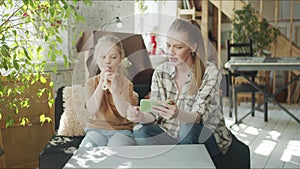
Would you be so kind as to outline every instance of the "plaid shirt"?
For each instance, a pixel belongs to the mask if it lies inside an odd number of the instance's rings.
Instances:
[[[213,132],[215,138],[219,148],[223,155],[227,150],[232,141],[230,132],[226,126],[225,123],[220,104],[219,88],[221,79],[221,74],[218,68],[212,63],[208,62],[201,85],[197,92],[192,95],[188,94],[191,85],[193,80],[194,80],[193,76],[192,69],[188,73],[188,80],[182,87],[181,93],[178,92],[175,80],[175,73],[176,75],[175,67],[168,62],[167,62],[157,67],[153,75],[152,81],[151,92],[151,98],[167,101],[169,99],[173,99],[175,102],[178,108],[187,112],[196,112],[200,114],[201,118],[201,122]],[[162,123],[158,125],[172,137],[177,138],[180,126],[183,123],[176,119],[166,120]],[[154,114],[157,120],[161,118],[158,114]],[[195,86],[195,90],[197,89]]]

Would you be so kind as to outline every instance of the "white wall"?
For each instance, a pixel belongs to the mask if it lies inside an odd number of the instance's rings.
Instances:
[[[137,8],[136,11],[137,16],[136,19],[136,33],[139,33],[143,35],[147,48],[150,48],[150,40],[149,33],[155,33],[157,36],[156,40],[157,42],[157,48],[165,48],[165,35],[170,24],[173,20],[177,18],[177,1],[171,1],[165,0],[167,1],[146,1],[144,4],[148,6],[148,10],[143,14],[139,14]]]
[[[160,29],[162,33],[167,32],[167,30],[169,26],[167,25],[164,26],[163,22],[167,22],[171,23],[173,20],[177,18],[178,1],[167,1],[165,2],[160,2],[159,5],[159,12],[164,15],[164,17],[165,19],[160,22],[160,24],[159,31]],[[165,49],[166,47],[165,43],[166,39],[164,36],[161,36],[160,39],[159,38],[161,48]]]
[[[124,1],[120,0],[118,1],[92,1],[92,6],[87,6],[82,3],[83,2],[79,3],[77,11],[86,19],[85,23],[81,23],[77,24],[75,30],[69,32],[68,37],[69,35],[69,48],[70,52],[69,52],[72,58],[77,57],[76,53],[75,52],[75,45],[70,42],[75,41],[79,38],[80,32],[87,30],[99,30],[101,26],[102,25],[111,21],[115,16],[119,16],[120,18],[128,16],[133,14],[134,12],[134,1]],[[105,30],[110,30],[115,28],[115,25],[111,25]],[[74,37],[73,34],[74,33],[79,37]],[[69,22],[72,24],[72,21]],[[126,25],[125,22],[124,25]]]

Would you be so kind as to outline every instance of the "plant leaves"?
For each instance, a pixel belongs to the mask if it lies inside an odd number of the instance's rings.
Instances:
[[[43,76],[41,74],[40,78],[40,82],[43,84],[45,84],[47,81],[47,79]]]
[[[3,111],[3,107],[0,107],[1,116],[0,119],[5,117],[6,127],[14,125],[14,116],[19,113],[18,118],[21,125],[30,124],[29,119],[19,117],[22,116],[21,107],[27,107],[31,104],[25,100],[15,99],[32,85],[39,81],[43,84],[47,83],[48,80],[45,74],[45,68],[50,59],[56,62],[58,57],[66,59],[67,58],[63,53],[59,46],[64,40],[61,36],[61,30],[72,30],[76,24],[66,26],[66,22],[70,18],[74,18],[74,20],[79,21],[84,20],[84,17],[79,14],[72,1],[64,0],[45,0],[41,1],[33,0],[23,0],[19,1],[11,0],[2,0],[0,4],[1,10],[2,23],[0,29],[0,54],[1,68],[6,72],[10,71],[5,78],[14,86],[7,89],[1,82],[0,93],[1,97],[8,98],[3,101],[3,104],[9,105],[12,113],[9,117],[9,113]],[[54,102],[53,96],[49,89],[47,89],[47,93],[42,93],[46,90],[40,90],[36,93],[31,94],[32,97],[36,97],[35,94],[41,96],[44,94],[48,96],[46,101],[43,103],[53,106]],[[84,4],[92,4],[92,0],[84,0]],[[58,72],[56,66],[46,71],[52,70],[56,73]],[[53,90],[54,82],[50,82],[51,91]],[[57,26],[51,26],[51,21],[55,22]],[[45,121],[50,121],[46,116]],[[75,6],[78,1],[75,0]]]

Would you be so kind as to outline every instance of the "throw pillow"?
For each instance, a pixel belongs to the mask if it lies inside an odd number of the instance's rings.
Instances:
[[[85,126],[87,123],[87,110],[85,107],[85,91],[84,87],[80,86],[76,85],[78,86],[68,86],[63,89],[64,112],[63,113],[60,120],[60,125],[58,129],[58,135],[67,136],[82,136],[85,134],[84,131]]]

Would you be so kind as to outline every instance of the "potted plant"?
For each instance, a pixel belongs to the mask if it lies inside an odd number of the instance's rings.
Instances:
[[[229,39],[236,43],[241,43],[246,42],[250,39],[252,39],[253,49],[254,56],[263,56],[268,57],[272,54],[269,51],[271,44],[276,41],[278,36],[280,32],[278,28],[271,26],[266,19],[259,20],[258,16],[258,12],[253,9],[250,3],[239,10],[234,10],[234,14],[231,21],[232,29],[228,33]],[[264,72],[263,71],[259,71],[257,80],[259,84],[268,84],[270,75],[268,71]],[[262,101],[262,98],[259,99]],[[239,49],[242,50],[244,49]]]
[[[232,28],[228,33],[229,38],[235,42],[244,42],[249,41],[247,40],[252,38],[254,55],[259,56],[263,56],[266,54],[265,51],[269,51],[271,43],[276,42],[276,40],[279,34],[279,29],[276,28],[271,26],[267,21],[267,20],[263,18],[261,22],[258,18],[258,13],[252,8],[250,4],[246,4],[241,10],[235,10],[234,13],[233,19],[231,20]]]
[[[54,84],[48,81],[47,74],[45,70],[48,63],[56,64],[56,58],[63,57],[66,67],[69,62],[68,58],[61,50],[58,45],[62,43],[61,32],[70,29],[70,25],[68,25],[68,18],[72,18],[77,22],[84,20],[76,11],[76,0],[71,1],[59,0],[24,0],[20,1],[6,0],[0,0],[1,19],[0,24],[0,98],[0,105],[6,105],[12,111],[8,111],[4,106],[0,106],[0,119],[6,120],[6,127],[14,125],[30,125],[30,119],[24,116],[30,116],[30,114],[22,114],[21,109],[30,107],[30,98],[24,97],[23,93],[32,85],[39,83],[44,84],[49,83],[51,88]],[[48,105],[52,107],[54,100],[50,89],[41,87],[37,92],[35,96],[40,97],[47,94]],[[40,122],[43,122],[52,120],[40,111]],[[84,0],[84,4],[91,4],[91,0]],[[56,72],[55,65],[51,70]]]

